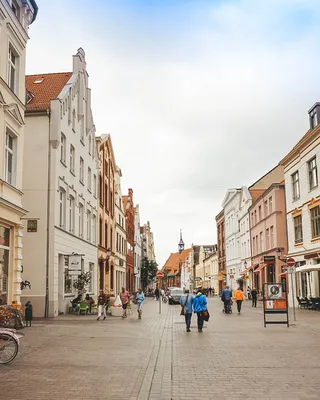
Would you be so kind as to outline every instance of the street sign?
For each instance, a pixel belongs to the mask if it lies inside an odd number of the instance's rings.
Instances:
[[[230,279],[234,279],[234,275],[232,274],[230,274]]]
[[[287,270],[288,273],[291,274],[295,272],[295,267],[288,267]]]
[[[268,292],[267,291],[268,296],[268,300],[279,299],[283,298],[282,297],[282,285],[280,284],[267,284],[267,288]]]
[[[156,276],[158,279],[162,279],[164,277],[164,273],[162,271],[158,271],[156,275]]]
[[[286,260],[288,267],[294,267],[295,265],[295,261],[294,259],[290,257],[291,258],[289,258]]]
[[[275,256],[264,256],[264,263],[273,262],[275,262]]]

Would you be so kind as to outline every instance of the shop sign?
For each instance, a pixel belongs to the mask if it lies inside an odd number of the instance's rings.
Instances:
[[[275,263],[275,256],[264,256],[264,263]]]
[[[80,255],[70,255],[69,258],[69,271],[81,271],[81,264],[82,256]]]
[[[31,220],[27,220],[27,232],[37,232],[37,220],[33,220],[29,219]]]

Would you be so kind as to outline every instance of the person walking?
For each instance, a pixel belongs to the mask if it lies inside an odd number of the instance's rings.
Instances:
[[[224,303],[224,309],[225,313],[230,313],[231,309],[231,304],[232,292],[229,287],[230,286],[226,286],[226,287],[222,292],[221,298]]]
[[[160,291],[158,287],[158,285],[155,290],[155,300],[158,301],[159,301]]]
[[[136,294],[137,306],[138,318],[141,319],[142,315],[142,309],[145,297],[143,292],[141,288],[139,288],[138,291],[137,296]]]
[[[258,293],[257,290],[253,287],[252,291],[251,289],[252,306],[252,307],[256,307],[257,305],[257,297]]]
[[[249,285],[247,288],[247,292],[248,300],[251,300],[251,289]]]
[[[97,320],[100,321],[101,316],[103,315],[103,320],[107,319],[106,318],[106,305],[108,301],[107,297],[102,289],[101,291],[100,289],[100,293],[98,297],[98,316]]]
[[[237,304],[237,309],[239,315],[241,313],[241,309],[242,303],[245,297],[244,296],[243,292],[240,287],[235,291],[234,298]]]
[[[207,301],[206,296],[202,293],[203,292],[199,289],[195,297],[194,298],[193,305],[194,311],[197,315],[197,318],[198,332],[203,332],[203,326],[204,322],[203,313],[207,308]]]
[[[127,316],[127,309],[130,298],[129,292],[123,287],[122,288],[120,293],[120,297],[122,304],[123,313],[122,318],[126,318]]]
[[[182,307],[185,307],[185,315],[186,331],[189,332],[190,332],[190,328],[192,315],[192,311],[194,300],[193,296],[192,295],[191,296],[188,288],[187,290],[186,288],[185,293],[180,299],[180,303]]]

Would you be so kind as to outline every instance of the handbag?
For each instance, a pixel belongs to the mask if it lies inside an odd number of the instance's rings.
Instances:
[[[181,305],[181,310],[180,315],[185,316],[187,314],[186,309],[186,305],[188,300],[189,294],[186,299],[186,301],[185,305]]]
[[[207,309],[205,310],[204,310],[202,314],[203,316],[204,321],[208,322],[210,317],[210,315]]]

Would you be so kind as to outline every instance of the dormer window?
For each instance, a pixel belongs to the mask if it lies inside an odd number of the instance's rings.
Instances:
[[[308,111],[309,115],[310,127],[311,131],[313,129],[319,124],[320,120],[320,103],[317,103]]]
[[[19,21],[20,21],[20,7],[17,2],[18,1],[12,0],[11,3],[11,8],[14,13]]]

